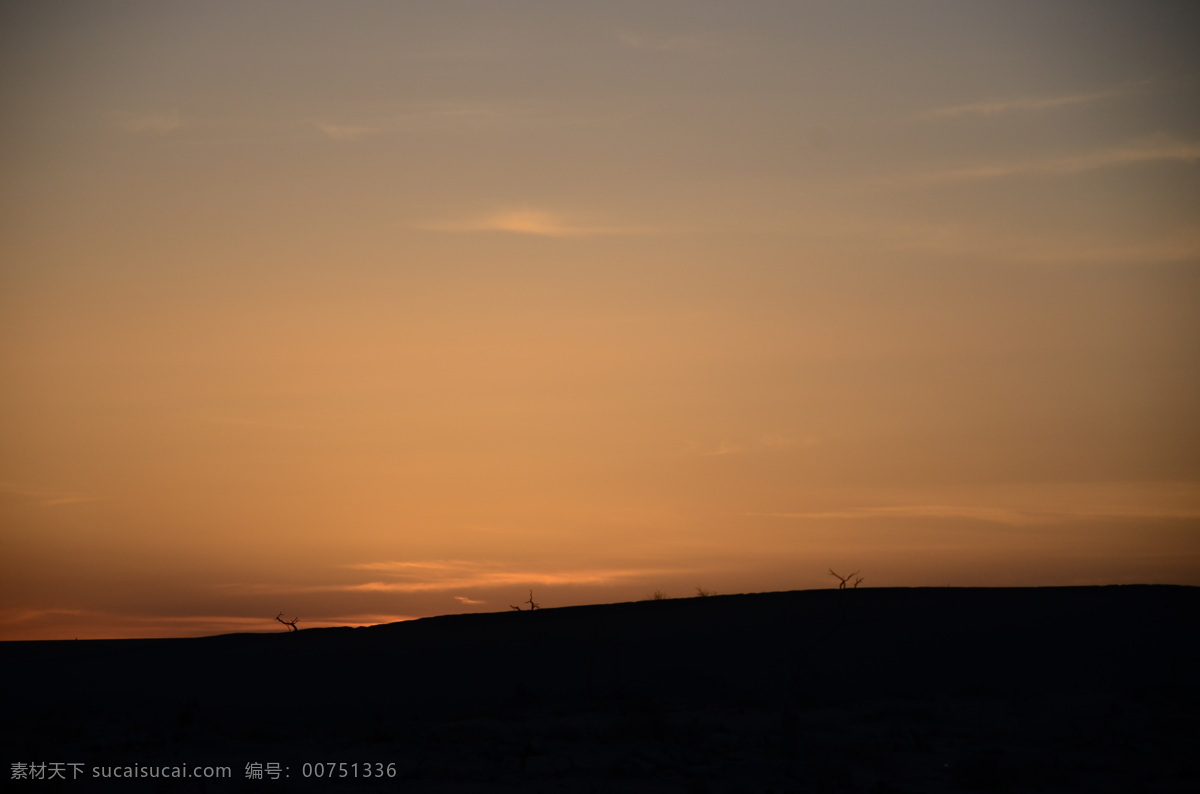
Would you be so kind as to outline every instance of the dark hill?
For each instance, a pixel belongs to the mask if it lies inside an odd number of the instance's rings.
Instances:
[[[170,640],[0,643],[4,682],[4,762],[37,762],[223,764],[233,768],[230,781],[173,781],[166,790],[262,790],[270,781],[245,779],[246,763],[278,762],[289,770],[289,789],[421,791],[766,791],[1168,791],[1195,780],[1199,656],[1194,639],[1200,589],[1165,585],[1091,588],[826,590],[725,596],[432,618],[384,626]],[[396,779],[304,779],[304,762],[392,762]],[[129,781],[79,780],[70,788],[126,790]],[[133,784],[150,791],[164,781],[140,780]]]

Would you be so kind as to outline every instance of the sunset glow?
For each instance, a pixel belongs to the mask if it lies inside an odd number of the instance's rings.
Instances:
[[[1200,66],[1186,8],[1163,4],[1032,2],[214,2],[8,2],[0,10],[0,158],[0,639],[153,637],[278,630],[278,611],[308,627],[378,623],[455,612],[508,610],[533,595],[543,607],[696,595],[836,586],[828,571],[862,571],[864,587],[1200,583]]]

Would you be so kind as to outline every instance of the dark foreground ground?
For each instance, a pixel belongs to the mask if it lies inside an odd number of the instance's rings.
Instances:
[[[1200,790],[1199,654],[1195,644],[1200,589],[1166,585],[1089,588],[824,590],[727,596],[435,618],[385,626],[167,640],[0,643],[3,703],[0,758],[5,790],[105,791],[604,792],[1170,792]],[[108,768],[183,767],[228,766],[228,779],[95,779]],[[21,779],[59,770],[66,780]]]

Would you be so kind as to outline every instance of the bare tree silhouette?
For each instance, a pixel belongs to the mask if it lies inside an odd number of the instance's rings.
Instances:
[[[830,574],[839,580],[839,585],[838,589],[846,589],[847,581],[851,578],[857,576],[858,572],[856,571],[844,577],[830,569]],[[857,578],[852,586],[852,589],[857,587],[865,579],[862,577]]]
[[[540,605],[535,602],[532,597],[532,590],[530,590],[530,595],[529,599],[526,603],[530,605],[528,610],[523,610],[522,607],[515,605],[510,605],[511,608],[516,611],[533,611],[539,609]]]
[[[298,631],[296,624],[299,619],[298,617],[294,618],[290,621],[286,621],[282,619],[282,612],[280,612],[275,619],[285,626],[289,627],[289,632]]]

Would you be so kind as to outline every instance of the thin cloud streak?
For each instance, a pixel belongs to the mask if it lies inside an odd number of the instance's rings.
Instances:
[[[1156,137],[1124,146],[1059,157],[980,165],[893,178],[886,183],[893,186],[920,186],[974,182],[1010,178],[1064,176],[1108,168],[1156,162],[1181,162],[1193,166],[1200,158],[1200,142],[1186,141]]]
[[[791,450],[813,447],[820,442],[814,438],[799,439],[776,434],[763,434],[753,439],[736,441],[723,440],[715,445],[706,445],[699,442],[692,442],[683,450],[683,454],[704,457],[722,457],[757,452]]]
[[[273,619],[273,615],[255,616],[213,614],[189,616],[144,615],[75,609],[0,609],[0,640],[12,635],[24,639],[60,640],[65,639],[110,639],[156,637],[194,637],[238,633],[275,633],[282,629]],[[386,613],[353,613],[326,615],[300,615],[299,628],[320,628],[350,626],[368,626],[416,620],[420,616]]]
[[[43,506],[50,506],[104,501],[108,497],[101,496],[59,491],[53,489],[26,485],[10,482],[0,482],[0,493],[5,493],[31,501]]]
[[[852,508],[839,510],[791,513],[787,512],[753,513],[748,514],[757,517],[822,520],[897,518],[965,519],[1013,525],[1025,525],[1041,521],[1034,514],[1001,508],[981,507],[965,507],[941,505],[905,505],[898,506]]]
[[[721,457],[740,454],[748,450],[747,446],[739,444],[731,444],[722,442],[714,448],[702,450],[699,454],[706,457]]]
[[[389,561],[349,564],[341,567],[357,570],[382,571],[398,573],[411,570],[430,571],[460,571],[466,569],[473,569],[488,565],[484,563],[462,560],[437,560],[435,561]]]
[[[927,252],[943,255],[982,255],[1033,264],[1058,265],[1124,264],[1134,263],[1160,264],[1195,260],[1200,257],[1200,225],[1183,226],[1148,239],[1130,241],[1122,238],[1108,238],[1098,234],[1022,234],[990,228],[984,223],[949,223],[846,225],[847,233],[864,240],[877,240],[882,245],[900,250]]]
[[[23,639],[118,639],[122,638],[207,636],[221,634],[272,630],[270,616],[264,618],[227,615],[171,616],[117,613],[94,610],[72,609],[18,609],[0,610],[0,638],[16,635]],[[313,620],[309,625],[345,625]]]
[[[389,581],[372,581],[346,584],[296,585],[260,583],[224,584],[220,589],[236,592],[271,593],[302,593],[325,592],[362,593],[387,592],[411,593],[476,590],[483,588],[513,586],[606,585],[640,577],[687,573],[685,569],[663,568],[612,568],[561,570],[552,572],[507,569],[498,563],[458,561],[382,561],[341,566],[348,569],[388,573],[394,577]],[[477,603],[464,596],[454,596],[463,603]]]
[[[555,238],[585,238],[605,236],[651,234],[657,231],[647,227],[615,226],[580,223],[558,214],[528,207],[497,210],[477,218],[459,221],[437,222],[421,227],[431,231],[473,233],[503,233]]]
[[[709,52],[726,48],[720,36],[710,33],[702,33],[657,35],[627,30],[621,30],[616,33],[617,38],[622,45],[631,49],[652,52],[670,53],[693,52]]]
[[[346,626],[368,626],[410,621],[420,619],[419,616],[382,613],[356,613],[348,615],[318,616],[312,620],[306,621],[302,619],[298,622],[302,624],[306,623],[311,627]]]
[[[1034,111],[1096,102],[1128,95],[1149,84],[1148,80],[1124,83],[1106,90],[1054,96],[1030,97],[977,102],[941,108],[923,114],[922,118],[953,118],[965,116],[993,116],[1013,112]]]
[[[378,128],[370,126],[358,125],[344,125],[325,123],[318,123],[316,126],[319,131],[329,138],[334,140],[346,142],[355,141],[367,136],[379,132]]]
[[[314,423],[307,423],[300,421],[284,421],[251,417],[223,415],[213,415],[209,416],[188,416],[189,419],[215,426],[305,431],[311,430]]]
[[[747,513],[752,516],[778,518],[814,520],[911,519],[961,519],[1017,526],[1087,520],[1200,520],[1200,510],[1181,509],[1131,508],[1103,508],[1091,510],[1022,510],[984,506],[927,505],[895,505],[891,506],[851,508],[830,511]]]
[[[457,133],[468,131],[490,133],[516,125],[523,125],[578,120],[554,109],[527,102],[466,101],[412,102],[403,103],[392,110],[358,116],[352,121],[343,121],[307,119],[302,122],[313,127],[329,139],[350,143],[369,137],[402,135],[407,133],[453,129]]]
[[[616,569],[578,570],[559,573],[550,573],[526,571],[475,571],[438,580],[412,581],[376,581],[359,584],[326,586],[325,589],[348,592],[423,592],[521,585],[591,585],[606,584],[637,577],[659,575],[679,572],[671,569],[645,569]]]
[[[69,608],[42,608],[38,609],[28,608],[8,608],[0,611],[0,623],[19,623],[40,620],[50,617],[59,616],[72,616],[86,614],[85,610]]]
[[[165,135],[184,126],[177,110],[173,109],[168,111],[160,111],[136,114],[127,112],[117,112],[112,114],[111,120],[114,125],[128,133],[135,134]]]
[[[393,118],[398,125],[405,125],[415,122],[447,120],[459,124],[469,121],[485,122],[508,121],[519,119],[533,119],[539,116],[526,104],[490,101],[486,102],[470,101],[443,101],[445,102],[408,103]]]

